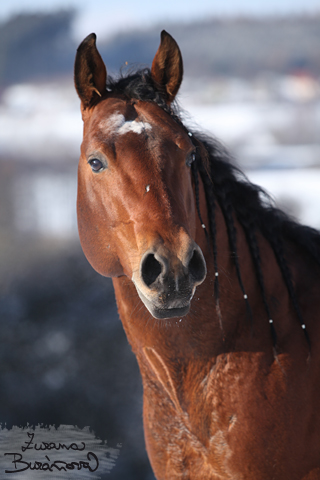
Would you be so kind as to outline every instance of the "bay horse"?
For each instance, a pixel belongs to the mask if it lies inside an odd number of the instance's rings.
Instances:
[[[78,48],[75,63],[75,87],[80,98],[84,128],[78,177],[78,224],[82,248],[91,265],[102,275],[112,277],[119,312],[126,334],[138,361],[143,383],[143,416],[146,448],[156,479],[312,480],[320,479],[320,308],[320,236],[316,230],[297,224],[274,206],[262,189],[250,183],[232,164],[226,150],[216,141],[185,127],[175,99],[183,77],[183,64],[179,46],[169,34],[162,30],[160,44],[150,69],[143,69],[115,79],[107,75],[106,67],[97,49],[95,34],[89,35]]]

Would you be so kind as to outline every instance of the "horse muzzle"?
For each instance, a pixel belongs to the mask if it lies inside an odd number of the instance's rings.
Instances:
[[[200,247],[196,244],[192,242],[185,251],[178,256],[173,253],[163,245],[147,250],[141,259],[139,273],[132,278],[140,298],[153,317],[160,319],[164,319],[185,316],[189,311],[191,301],[197,286],[203,282],[206,276],[206,263]]]

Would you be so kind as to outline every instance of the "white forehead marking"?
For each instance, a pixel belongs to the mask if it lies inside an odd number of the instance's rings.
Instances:
[[[139,134],[147,130],[151,130],[151,124],[142,122],[141,121],[131,120],[126,121],[124,115],[119,113],[115,113],[106,120],[101,121],[99,125],[101,129],[102,129],[108,134],[115,134],[122,135],[129,132],[133,132]]]
[[[126,133],[130,131],[135,133],[140,134],[144,131],[149,130],[151,129],[151,125],[148,123],[146,123],[139,121],[138,122],[134,120],[132,121],[125,121],[125,122],[118,131],[118,134],[121,135]]]

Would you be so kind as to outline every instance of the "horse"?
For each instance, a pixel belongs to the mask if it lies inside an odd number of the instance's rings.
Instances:
[[[137,359],[143,383],[143,420],[146,449],[157,480],[203,479],[284,480],[320,480],[320,324],[319,320],[320,254],[320,235],[316,230],[299,224],[278,209],[263,190],[249,181],[232,163],[228,152],[218,141],[184,125],[176,98],[183,76],[183,62],[178,44],[167,32],[162,31],[160,45],[150,67],[110,77],[96,45],[96,34],[89,35],[78,48],[75,63],[75,86],[80,99],[84,126],[78,174],[77,212],[80,240],[85,255],[94,269],[102,275],[112,277],[119,314],[129,342]]]

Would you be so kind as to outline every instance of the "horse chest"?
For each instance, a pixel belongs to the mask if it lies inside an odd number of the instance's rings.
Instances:
[[[156,353],[148,350],[148,362],[153,364],[151,375],[144,375],[144,422],[147,448],[152,465],[158,479],[244,479],[248,480],[265,479],[285,479],[289,471],[294,469],[290,466],[291,457],[288,453],[290,442],[287,425],[292,421],[295,414],[290,407],[284,386],[278,393],[278,398],[272,395],[273,388],[278,388],[276,376],[261,374],[264,358],[255,361],[249,354],[244,359],[239,356],[231,357],[226,355],[219,359],[200,382],[196,375],[189,384],[188,391],[181,392],[170,376],[170,370]]]
[[[154,471],[159,479],[201,479],[232,478],[225,467],[227,459],[232,454],[226,434],[227,429],[219,423],[217,416],[214,421],[216,427],[212,427],[213,412],[202,412],[202,417],[206,417],[201,426],[193,424],[193,417],[170,399],[147,387],[144,396],[144,417],[145,433],[147,448]]]

